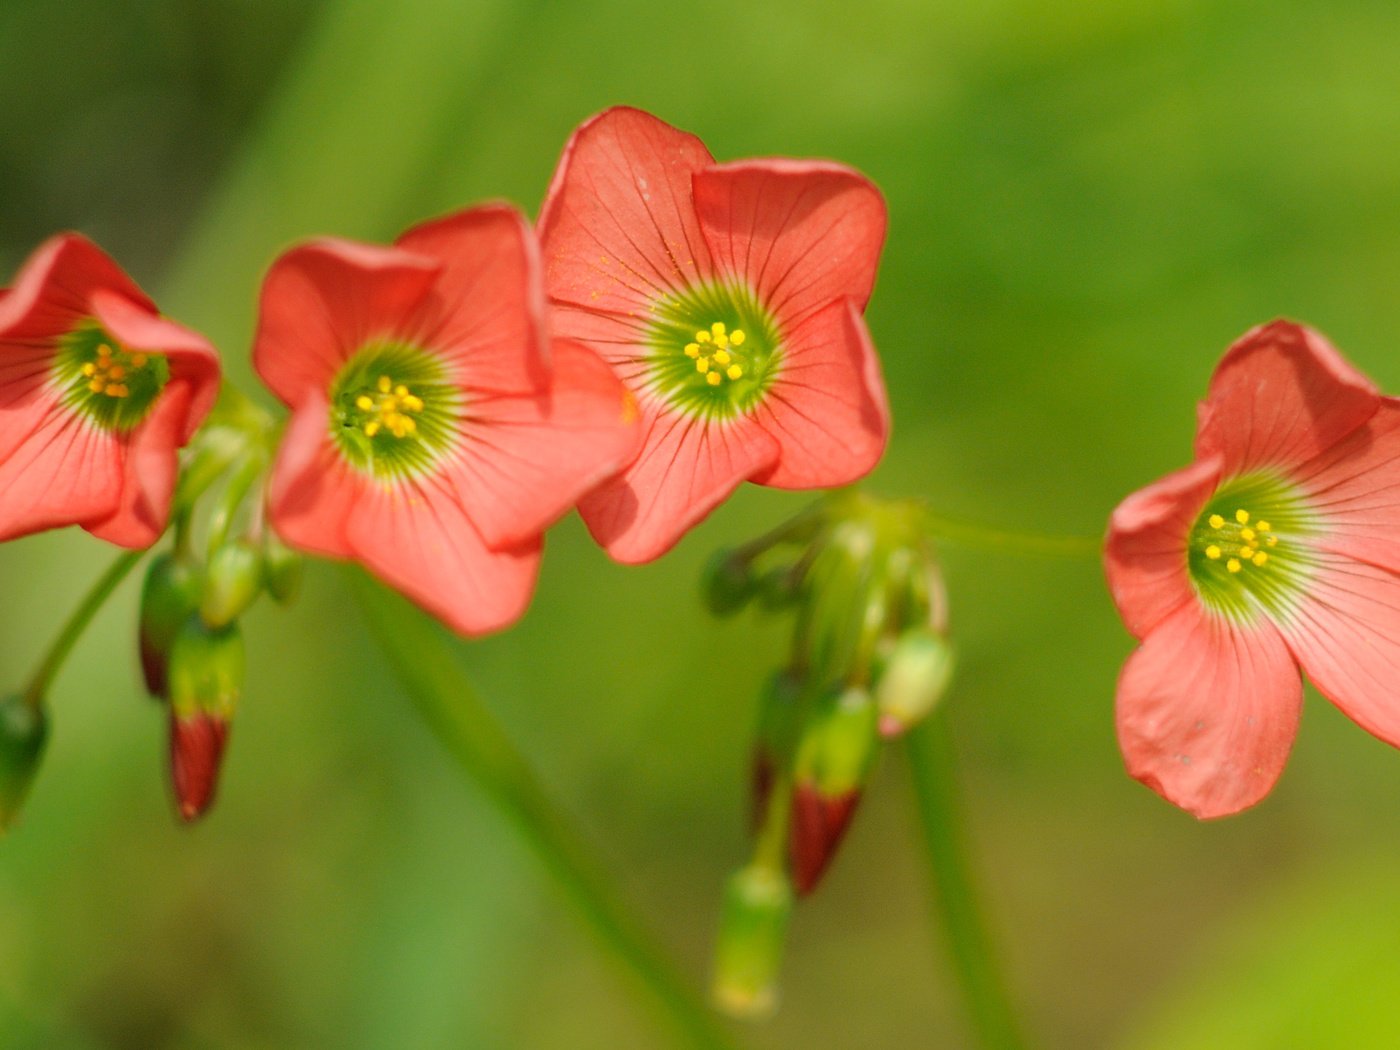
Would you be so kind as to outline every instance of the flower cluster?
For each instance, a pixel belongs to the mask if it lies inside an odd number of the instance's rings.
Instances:
[[[221,385],[218,357],[203,337],[172,322],[101,252],[78,235],[59,236],[36,251],[0,302],[0,540],[72,523],[125,548],[148,549],[173,525],[172,548],[152,561],[143,590],[139,645],[147,689],[169,708],[172,776],[180,815],[192,820],[210,805],[244,674],[239,617],[264,589],[285,602],[295,589],[296,551],[357,562],[465,636],[494,632],[515,623],[530,603],[547,528],[576,505],[609,555],[630,563],[659,557],[744,479],[791,489],[843,484],[872,469],[885,444],[889,418],[879,369],[863,319],[886,226],[883,200],[864,176],[835,164],[771,160],[718,165],[697,139],[637,110],[610,110],[582,125],[566,147],[536,229],[512,206],[483,205],[420,224],[384,246],[324,237],[295,246],[273,262],[263,284],[252,358],[258,374],[291,414],[285,428],[230,389],[210,416]],[[25,695],[0,702],[0,823],[11,818],[28,784],[46,733],[43,675]]]

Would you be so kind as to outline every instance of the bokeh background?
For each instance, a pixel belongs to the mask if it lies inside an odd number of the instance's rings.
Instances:
[[[1250,325],[1284,314],[1314,323],[1392,393],[1400,384],[1400,8],[1385,2],[1273,3],[1149,0],[1080,5],[1034,0],[561,4],[448,0],[3,0],[0,25],[0,276],[55,229],[81,228],[115,254],[171,315],[213,337],[235,382],[252,390],[247,354],[262,269],[290,241],[320,232],[385,241],[411,222],[473,201],[506,197],[535,212],[568,131],[596,109],[626,101],[701,135],[718,157],[833,156],[869,172],[889,198],[891,233],[869,319],[883,356],[897,428],[871,487],[989,527],[1095,536],[1118,498],[1188,460],[1195,402],[1221,349]],[[566,907],[529,854],[425,732],[374,650],[340,570],[318,564],[293,611],[260,605],[245,622],[253,664],[217,810],[197,828],[176,827],[165,786],[163,716],[139,691],[133,645],[135,582],[116,594],[57,683],[51,751],[22,827],[0,843],[0,1048],[665,1048],[671,1037]],[[1033,1043],[1056,1048],[1385,1048],[1400,1043],[1400,758],[1310,692],[1296,752],[1276,792],[1250,814],[1202,826],[1124,776],[1111,727],[1115,675],[1129,648],[1093,558],[1050,559],[944,545],[961,672],[948,704],[983,897]],[[786,645],[782,620],[711,621],[696,602],[696,576],[709,551],[773,525],[804,499],[749,486],[658,564],[625,570],[606,561],[574,519],[554,530],[535,606],[515,631],[456,649],[460,660],[697,988],[705,983],[719,887],[745,854],[743,774],[756,691]],[[904,754],[888,752],[830,881],[796,914],[780,1014],[737,1035],[753,1048],[958,1047],[968,1039],[929,905]],[[0,682],[17,683],[110,553],[74,530],[0,547]]]

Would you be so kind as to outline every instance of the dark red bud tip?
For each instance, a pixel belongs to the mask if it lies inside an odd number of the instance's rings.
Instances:
[[[172,717],[170,739],[171,776],[180,817],[190,823],[203,815],[214,801],[220,768],[229,730],[228,721],[202,712],[185,717]]]
[[[793,880],[797,892],[801,897],[811,893],[819,883],[831,861],[851,821],[861,797],[861,791],[856,789],[833,796],[822,795],[812,784],[799,784],[794,788],[791,822],[790,854]]]
[[[776,774],[774,763],[771,757],[762,747],[754,749],[752,758],[750,776],[750,832],[756,835],[761,828],[765,819]]]

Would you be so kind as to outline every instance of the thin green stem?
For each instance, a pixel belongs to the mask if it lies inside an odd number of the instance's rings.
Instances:
[[[25,703],[35,710],[39,710],[50,686],[81,634],[112,593],[144,556],[145,550],[124,551],[117,557],[92,587],[70,616],[42,659],[24,692]]]
[[[351,574],[370,629],[417,710],[442,745],[513,826],[599,941],[631,972],[688,1047],[731,1048],[737,1045],[616,896],[608,877],[497,720],[486,707],[458,665],[441,630],[425,616],[357,571]]]
[[[979,524],[961,521],[925,511],[924,518],[929,533],[936,538],[957,546],[1035,556],[1070,557],[1097,557],[1102,547],[1102,541],[1099,537],[1076,536],[1057,536],[993,529]]]
[[[987,1050],[1020,1050],[1026,1045],[1020,1033],[1016,1014],[977,900],[968,852],[968,838],[960,810],[954,765],[955,751],[943,709],[908,734],[907,746],[933,890],[932,895],[960,984],[967,1012],[979,1046]]]

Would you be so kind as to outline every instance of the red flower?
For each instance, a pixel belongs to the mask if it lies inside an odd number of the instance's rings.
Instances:
[[[544,529],[631,455],[636,442],[635,407],[605,364],[585,348],[564,340],[545,343],[538,250],[526,220],[507,207],[486,205],[418,226],[386,248],[327,238],[294,248],[274,262],[263,287],[253,362],[268,386],[294,411],[269,485],[269,517],[287,543],[317,554],[356,560],[463,633],[478,634],[504,627],[524,613],[537,573]]]
[[[1112,595],[1130,631],[1143,642],[1121,672],[1116,703],[1119,738],[1129,772],[1169,800],[1205,819],[1237,812],[1265,796],[1280,774],[1296,732],[1302,699],[1299,665],[1322,693],[1364,728],[1392,745],[1400,743],[1400,514],[1400,401],[1384,398],[1319,335],[1303,326],[1278,321],[1249,332],[1225,353],[1199,412],[1195,463],[1130,496],[1114,511],[1107,534],[1106,565]]]
[[[177,450],[193,436],[217,397],[221,371],[216,353],[203,337],[160,316],[155,306],[111,259],[78,234],[63,234],[43,243],[22,267],[12,287],[0,294],[0,540],[76,523],[102,539],[134,549],[151,545],[165,529],[177,472]]]
[[[555,330],[583,341],[608,360],[639,401],[645,438],[639,454],[619,476],[582,501],[579,508],[594,537],[620,562],[645,562],[664,553],[746,479],[791,490],[847,484],[868,472],[883,454],[889,416],[879,367],[862,314],[873,285],[886,225],[884,201],[870,181],[849,168],[823,162],[756,160],[717,165],[700,140],[638,110],[619,108],[602,113],[577,129],[565,150],[540,216],[547,292],[556,307]]]

